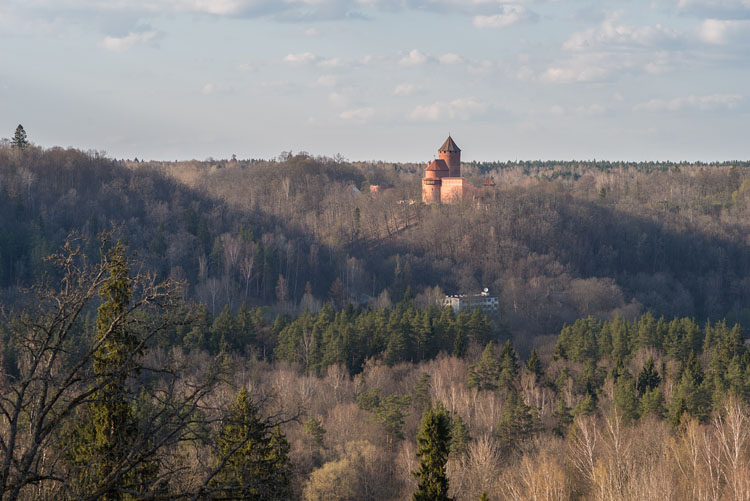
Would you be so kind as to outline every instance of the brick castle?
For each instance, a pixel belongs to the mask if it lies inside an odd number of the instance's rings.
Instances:
[[[427,204],[442,203],[450,203],[462,201],[470,197],[476,197],[480,191],[465,180],[461,175],[461,169],[460,160],[461,150],[449,135],[438,151],[439,158],[429,163],[425,170],[425,174],[422,183],[422,201]],[[483,185],[484,189],[494,187],[494,183],[490,178]]]

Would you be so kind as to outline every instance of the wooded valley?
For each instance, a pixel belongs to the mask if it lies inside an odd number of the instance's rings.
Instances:
[[[461,167],[475,186],[492,176],[497,186],[479,199],[453,205],[426,206],[419,202],[421,165],[369,163],[284,153],[278,159],[153,162],[108,159],[103,153],[0,145],[0,351],[0,462],[1,499],[441,499],[750,500],[750,356],[742,326],[750,324],[750,163],[474,162]],[[438,305],[444,294],[477,292],[486,286],[500,298],[500,315],[488,318],[478,310],[458,313]]]

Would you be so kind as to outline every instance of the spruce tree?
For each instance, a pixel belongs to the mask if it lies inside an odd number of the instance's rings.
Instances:
[[[279,500],[289,499],[291,473],[288,462],[289,446],[279,428],[273,427],[260,417],[258,410],[250,399],[246,389],[242,388],[224,418],[222,426],[215,440],[214,456],[218,471],[211,481],[212,499],[232,499]]]
[[[507,455],[515,450],[521,443],[531,437],[536,430],[536,424],[535,413],[532,412],[532,408],[525,403],[522,396],[515,391],[511,391],[506,401],[502,412],[497,424],[497,432],[501,445]]]
[[[138,438],[138,429],[131,402],[133,398],[127,386],[127,379],[138,374],[138,359],[142,353],[138,337],[127,324],[127,315],[131,297],[129,272],[124,246],[119,242],[109,251],[105,269],[109,276],[101,285],[99,293],[103,302],[98,309],[95,327],[95,339],[96,347],[93,362],[93,370],[97,377],[96,387],[92,389],[92,401],[73,433],[71,447],[71,460],[81,473],[72,479],[76,489],[88,494],[103,491],[102,499],[110,500],[133,499],[122,491],[141,491],[156,474],[155,464],[139,463],[133,468],[124,468]]]
[[[412,497],[413,501],[452,501],[448,496],[449,482],[444,468],[448,458],[450,437],[450,420],[444,408],[431,408],[423,416],[417,439],[417,456],[419,460],[419,470],[412,473],[418,481],[418,486]]]
[[[655,367],[653,357],[649,357],[638,376],[637,381],[637,388],[639,396],[644,395],[647,390],[651,390],[658,387],[661,382],[661,378]]]
[[[470,365],[468,373],[468,386],[480,390],[488,389],[493,390],[497,388],[499,373],[500,375],[500,366],[494,352],[494,345],[490,341],[486,346],[478,363]]]
[[[542,363],[535,348],[532,348],[529,358],[526,363],[526,370],[531,373],[535,374],[540,379],[543,375]]]
[[[20,123],[16,128],[14,136],[11,141],[11,145],[15,148],[21,149],[25,148],[28,144],[27,135],[22,125]]]
[[[498,382],[498,386],[501,388],[513,389],[515,386],[515,382],[518,375],[519,366],[518,357],[509,339],[507,340],[500,355],[500,361]]]

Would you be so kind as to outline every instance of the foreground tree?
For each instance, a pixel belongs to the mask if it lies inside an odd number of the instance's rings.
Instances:
[[[441,407],[429,409],[423,416],[417,439],[417,456],[419,460],[419,470],[412,473],[418,479],[418,486],[413,495],[413,501],[451,501],[448,496],[449,482],[446,474],[445,467],[448,458],[451,432],[450,419],[446,411]]]
[[[16,351],[13,360],[5,360],[0,377],[0,500],[84,497],[88,499],[118,499],[198,495],[211,479],[202,473],[187,487],[174,480],[183,475],[184,467],[168,459],[174,450],[202,442],[211,424],[212,409],[203,403],[218,381],[218,371],[211,367],[199,378],[186,379],[183,362],[171,355],[163,357],[158,368],[142,367],[141,355],[158,334],[184,324],[191,316],[181,304],[174,283],[157,283],[152,275],[129,275],[124,249],[118,245],[93,266],[87,262],[81,249],[69,241],[60,253],[50,257],[62,277],[57,287],[50,278],[41,282],[29,299],[30,309],[4,319],[7,341]],[[85,314],[101,295],[102,300],[92,340],[87,337]]]

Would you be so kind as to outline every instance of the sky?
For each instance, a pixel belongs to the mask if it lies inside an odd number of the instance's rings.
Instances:
[[[750,0],[107,0],[1,0],[0,5],[0,137],[10,137],[20,122],[34,144],[99,150],[112,157],[163,160],[220,158],[273,158],[285,151],[344,157],[351,160],[430,161],[449,133],[462,149],[462,160],[715,160],[750,159]]]

